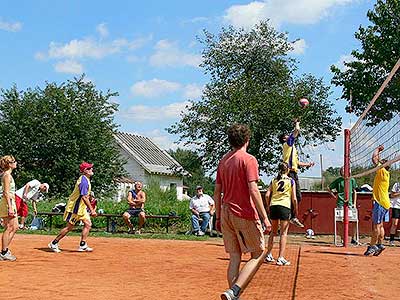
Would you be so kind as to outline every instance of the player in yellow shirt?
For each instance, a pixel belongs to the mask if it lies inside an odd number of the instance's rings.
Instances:
[[[390,165],[377,169],[374,180],[373,189],[373,207],[372,214],[373,230],[371,236],[371,242],[364,254],[366,256],[372,256],[370,255],[378,256],[385,248],[382,242],[385,234],[384,229],[383,222],[389,222],[389,211],[390,207],[389,190],[390,175],[389,171]],[[380,153],[384,150],[384,146],[380,145],[373,153],[372,160],[375,166],[380,166],[388,161],[384,159],[380,159]]]
[[[82,162],[79,168],[82,175],[78,178],[73,191],[69,198],[64,215],[64,221],[67,221],[67,226],[61,230],[59,234],[53,241],[48,244],[48,247],[55,252],[61,252],[57,243],[68,234],[75,226],[76,222],[81,221],[83,222],[84,226],[82,230],[80,245],[77,251],[84,252],[90,252],[94,250],[88,246],[86,242],[88,235],[92,225],[90,217],[98,215],[91,205],[89,198],[91,190],[90,177],[93,176],[93,164]]]
[[[267,255],[265,260],[272,263],[274,259],[271,252],[273,247],[274,236],[277,235],[279,224],[280,226],[280,233],[279,256],[276,263],[279,265],[290,265],[290,262],[284,258],[284,254],[286,246],[288,227],[289,229],[289,221],[292,209],[296,214],[297,212],[296,185],[294,180],[287,175],[289,170],[288,166],[285,162],[281,162],[278,167],[279,173],[277,177],[273,179],[266,194],[267,208],[272,224],[272,230],[269,236]]]
[[[302,198],[301,195],[301,189],[299,184],[298,175],[298,167],[310,167],[314,166],[314,162],[303,162],[299,161],[297,149],[295,145],[295,142],[300,133],[300,124],[298,120],[295,120],[295,127],[293,131],[290,135],[285,134],[279,135],[279,140],[282,145],[283,149],[283,162],[287,163],[289,169],[288,176],[294,180],[296,185],[296,196],[298,204],[299,204]],[[299,227],[304,227],[297,217],[297,213],[294,212],[292,207],[290,223],[291,223]]]

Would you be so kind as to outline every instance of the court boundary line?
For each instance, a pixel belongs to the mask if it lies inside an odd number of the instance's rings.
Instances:
[[[296,294],[297,281],[299,272],[300,262],[301,245],[299,245],[298,253],[298,257],[297,262],[295,275],[291,299],[294,300],[295,300]]]

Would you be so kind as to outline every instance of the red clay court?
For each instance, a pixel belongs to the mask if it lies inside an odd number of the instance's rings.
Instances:
[[[90,237],[88,244],[96,250],[90,254],[77,252],[79,237],[66,237],[60,244],[63,253],[48,252],[47,245],[53,236],[17,234],[12,244],[12,249],[18,260],[14,262],[0,262],[0,292],[3,299],[140,299],[155,299],[178,300],[183,299],[220,299],[219,294],[228,287],[225,279],[228,257],[224,251],[222,240],[217,238],[204,241],[186,241],[116,238],[100,238]],[[289,237],[289,244],[286,257],[292,262],[290,266],[281,267],[271,264],[264,263],[240,299],[247,300],[270,299],[383,299],[387,298],[396,299],[400,293],[400,280],[397,275],[398,267],[399,247],[387,248],[380,257],[363,257],[365,247],[337,248],[322,240],[307,241],[302,239]],[[277,255],[277,248],[272,254]]]

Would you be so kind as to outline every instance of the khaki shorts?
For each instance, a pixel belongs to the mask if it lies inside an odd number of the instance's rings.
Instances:
[[[90,220],[90,216],[89,213],[86,212],[84,215],[78,215],[71,212],[67,212],[67,210],[64,214],[64,221],[71,224],[71,225],[75,225],[78,221]]]
[[[243,253],[263,251],[265,248],[265,242],[261,222],[260,220],[250,220],[241,218],[233,214],[227,205],[222,205],[221,222],[221,226],[226,253]]]
[[[8,216],[8,206],[7,201],[3,196],[2,199],[0,201],[0,217],[3,218],[7,218]],[[14,215],[17,216],[17,212],[15,199],[13,195],[11,198],[11,202],[12,208],[14,212]]]

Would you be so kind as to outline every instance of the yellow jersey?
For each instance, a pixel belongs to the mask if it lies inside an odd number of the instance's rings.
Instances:
[[[287,175],[283,175],[281,179],[279,180],[276,178],[271,181],[271,190],[272,192],[270,206],[276,205],[280,205],[286,207],[290,209],[291,207],[291,201],[292,187],[294,183],[293,179],[289,178]]]
[[[373,187],[373,199],[386,209],[390,209],[389,189],[390,175],[389,171],[384,168],[380,168],[376,173],[374,180]],[[382,164],[378,164],[378,166],[380,165]]]
[[[89,178],[83,175],[81,175],[76,182],[74,189],[69,198],[66,208],[65,212],[70,212],[79,216],[81,216],[85,215],[86,211],[86,205],[82,199],[83,196],[89,195],[91,191],[91,187],[90,180]]]
[[[294,144],[295,140],[295,136],[294,138],[293,133],[291,134],[290,134],[287,140],[283,145],[283,161],[288,164],[289,169],[295,171],[297,174],[298,168],[298,161],[299,161],[298,157],[298,153],[296,148]]]

